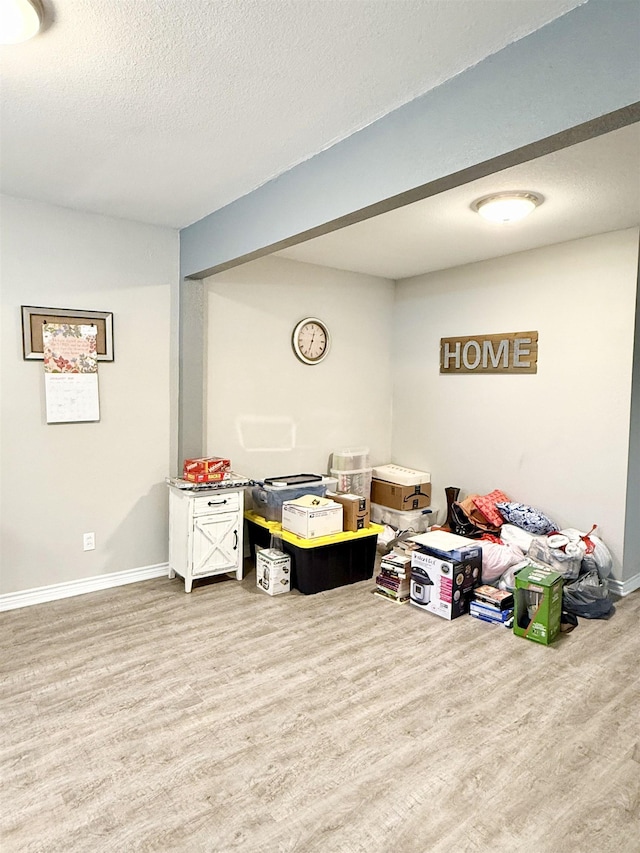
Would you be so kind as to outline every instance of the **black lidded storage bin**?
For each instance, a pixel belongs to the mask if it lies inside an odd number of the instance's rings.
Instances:
[[[274,532],[273,536],[278,539],[278,547],[291,556],[291,585],[304,594],[313,594],[372,578],[375,564],[378,526],[369,536],[360,536],[331,544],[327,544],[310,547],[300,547],[283,537],[278,538],[278,532]],[[255,556],[255,547],[270,547],[272,539],[272,530],[247,518],[248,533],[252,556]]]

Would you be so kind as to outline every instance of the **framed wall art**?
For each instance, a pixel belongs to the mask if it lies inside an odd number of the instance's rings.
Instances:
[[[109,312],[87,311],[76,309],[68,309],[46,308],[30,306],[21,306],[22,316],[23,346],[23,359],[28,360],[44,360],[43,333],[43,325],[48,324],[95,325],[97,329],[97,361],[114,361],[113,338],[113,314]]]

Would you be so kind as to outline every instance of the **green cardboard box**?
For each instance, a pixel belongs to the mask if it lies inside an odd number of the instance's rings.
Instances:
[[[532,566],[527,566],[519,571],[515,577],[516,586],[514,596],[514,619],[513,630],[515,634],[546,645],[551,644],[560,631],[563,579],[562,575],[550,569],[543,569]]]

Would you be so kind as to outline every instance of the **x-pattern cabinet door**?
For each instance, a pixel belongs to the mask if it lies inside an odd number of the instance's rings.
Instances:
[[[198,517],[194,519],[192,551],[192,572],[194,576],[213,574],[225,571],[235,571],[238,566],[240,556],[239,552],[240,540],[238,525],[238,513],[228,513]]]

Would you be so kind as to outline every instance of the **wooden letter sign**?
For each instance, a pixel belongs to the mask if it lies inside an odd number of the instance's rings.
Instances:
[[[499,373],[537,373],[538,331],[523,332],[465,337],[441,338],[440,351],[440,373],[474,373],[478,374]]]

